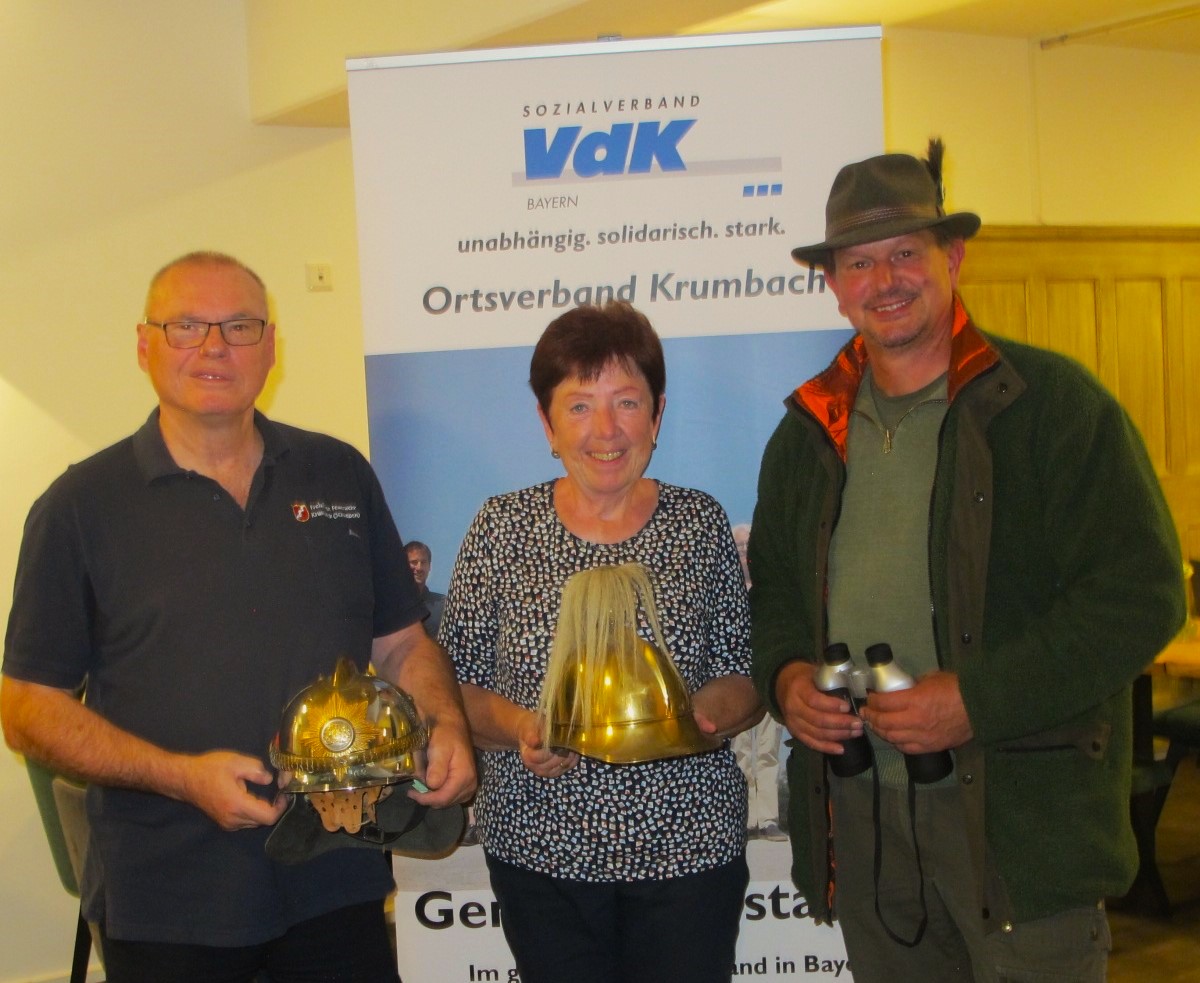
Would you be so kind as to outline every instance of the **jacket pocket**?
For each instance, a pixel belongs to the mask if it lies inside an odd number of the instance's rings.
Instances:
[[[998,753],[1015,754],[1070,750],[1074,749],[1094,760],[1102,760],[1106,754],[1112,733],[1112,724],[1106,720],[1094,720],[1086,722],[1073,721],[1055,728],[1003,742],[995,747]]]

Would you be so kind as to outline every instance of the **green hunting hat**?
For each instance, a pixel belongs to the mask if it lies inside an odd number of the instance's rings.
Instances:
[[[827,266],[835,249],[882,240],[940,226],[957,238],[971,238],[982,224],[979,216],[970,212],[944,213],[941,176],[942,142],[931,140],[928,161],[905,154],[885,154],[843,166],[834,180],[826,206],[826,229],[824,242],[792,249],[791,254],[796,261],[811,266]]]

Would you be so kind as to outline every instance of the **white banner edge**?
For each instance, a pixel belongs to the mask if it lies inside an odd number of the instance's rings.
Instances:
[[[882,27],[875,25],[866,26],[706,35],[672,36],[651,38],[607,40],[485,49],[462,50],[348,58],[345,63],[347,72],[438,65],[583,56],[589,55],[776,44],[807,43],[842,40],[882,39]]]

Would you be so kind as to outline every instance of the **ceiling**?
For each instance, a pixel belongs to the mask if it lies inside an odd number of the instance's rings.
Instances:
[[[1113,46],[1187,55],[1200,54],[1200,3],[1175,0],[767,0],[758,3],[747,0],[513,0],[498,30],[494,19],[466,17],[473,4],[488,0],[453,0],[461,14],[448,30],[442,23],[428,39],[431,49],[415,44],[410,18],[421,18],[425,4],[442,4],[446,0],[426,0],[406,6],[410,20],[388,24],[376,7],[339,7],[348,22],[360,8],[360,33],[349,47],[329,51],[328,77],[303,79],[309,90],[293,92],[254,116],[258,123],[347,127],[349,116],[343,66],[345,57],[429,50],[464,50],[578,42],[604,37],[638,38],[870,25],[882,25],[885,42],[889,30],[906,29],[974,34],[1017,40],[1051,51],[1063,45]],[[285,39],[295,20],[288,5],[275,0],[247,0],[251,7],[274,10],[285,26],[280,33]],[[275,34],[260,51],[264,55],[281,52]],[[263,62],[263,77],[268,78],[287,64]],[[317,44],[337,45],[332,31]]]
[[[874,24],[890,27],[960,32],[1024,39],[1047,47],[1060,43],[1085,43],[1200,54],[1200,3],[1165,0],[767,0],[761,3],[709,3],[684,0],[662,3],[611,1],[602,5],[610,11],[610,24],[620,24],[626,37],[671,33],[713,33]],[[599,6],[586,2],[506,33],[504,43],[539,43],[548,41],[581,40],[589,34],[549,38],[541,29],[569,19],[579,27],[581,8]],[[717,5],[726,11],[700,21],[693,14]],[[674,30],[653,29],[663,17],[675,22]],[[641,30],[639,20],[651,31]]]
[[[977,0],[967,3],[942,1],[923,4],[937,9],[897,21],[898,26],[990,34],[1038,41],[1043,48],[1058,43],[1086,43],[1189,53],[1200,53],[1200,3],[1165,2],[1161,0]],[[902,3],[896,0],[896,6],[916,6],[912,2]]]

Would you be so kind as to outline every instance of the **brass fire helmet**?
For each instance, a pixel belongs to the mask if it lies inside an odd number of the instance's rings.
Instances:
[[[285,864],[301,863],[327,850],[345,848],[382,849],[418,857],[444,857],[459,840],[465,822],[461,805],[436,808],[417,803],[408,795],[408,785],[423,791],[428,733],[420,723],[414,703],[406,693],[374,675],[360,672],[351,660],[342,657],[330,678],[321,677],[303,690],[284,708],[280,730],[269,748],[270,761],[280,770],[283,791],[290,794],[291,803],[266,839],[265,850],[272,859]]]
[[[282,791],[289,793],[310,793],[350,790],[386,785],[424,776],[428,734],[420,723],[414,703],[406,693],[374,674],[360,672],[350,659],[342,657],[330,678],[321,677],[294,697],[284,710],[280,728],[269,750],[271,763],[289,778]]]
[[[720,738],[702,733],[695,721],[689,692],[663,642],[648,572],[638,563],[600,567],[575,573],[565,584],[558,623],[539,706],[548,746],[564,748],[610,763],[631,764],[710,751],[722,745]],[[658,646],[650,644],[637,635],[639,601]]]

